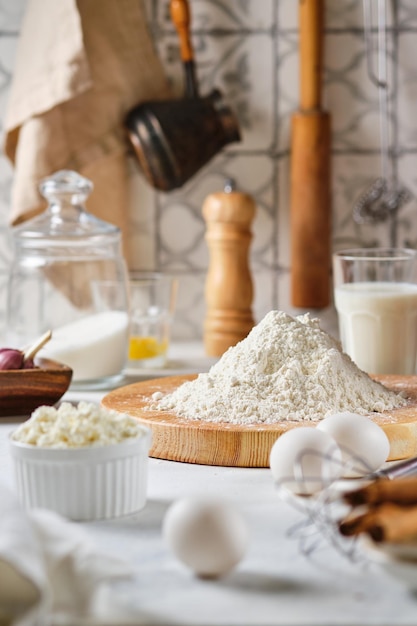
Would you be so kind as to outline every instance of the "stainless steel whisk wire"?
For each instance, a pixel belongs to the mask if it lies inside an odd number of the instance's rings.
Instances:
[[[373,27],[372,8],[372,0],[363,0],[364,31],[365,39],[367,73],[370,80],[376,87],[378,91],[380,151],[380,161],[381,175],[360,197],[354,207],[353,216],[356,223],[370,223],[383,222],[398,212],[399,207],[411,199],[410,193],[403,187],[399,187],[395,180],[390,152],[390,99],[388,75],[387,11],[386,0],[377,0],[377,74],[374,68],[372,34]]]

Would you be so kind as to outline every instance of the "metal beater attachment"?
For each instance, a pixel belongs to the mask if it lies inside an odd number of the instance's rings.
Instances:
[[[387,221],[392,215],[396,214],[401,206],[410,201],[412,196],[408,190],[404,187],[394,190],[388,191],[386,180],[383,178],[377,178],[369,189],[364,192],[359,198],[354,206],[353,215],[355,222],[359,224],[367,224]]]
[[[360,196],[353,209],[353,218],[358,224],[384,222],[397,213],[401,206],[410,200],[412,196],[406,188],[399,186],[395,178],[390,155],[390,148],[389,125],[390,120],[389,103],[389,92],[387,64],[388,53],[386,29],[387,25],[386,14],[386,0],[378,0],[378,15],[377,30],[378,42],[377,49],[378,69],[376,74],[373,63],[372,26],[372,8],[373,0],[363,0],[364,26],[368,77],[378,90],[380,138],[381,176],[373,182],[371,186]]]

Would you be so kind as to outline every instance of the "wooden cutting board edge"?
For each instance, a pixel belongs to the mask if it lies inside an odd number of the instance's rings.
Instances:
[[[148,410],[149,402],[154,392],[170,393],[185,381],[194,379],[198,375],[186,375],[152,379],[131,384],[109,392],[102,400],[102,405],[106,408],[129,414],[152,429],[152,443],[149,456],[156,458],[197,464],[238,467],[269,467],[269,455],[273,444],[277,438],[289,429],[304,426],[314,426],[319,422],[279,422],[272,424],[256,424],[244,425],[209,422],[181,418],[170,412]],[[370,416],[386,433],[390,442],[390,453],[387,461],[404,459],[417,455],[417,376],[390,376],[373,376],[391,390],[405,393],[410,399],[410,404],[401,409]]]

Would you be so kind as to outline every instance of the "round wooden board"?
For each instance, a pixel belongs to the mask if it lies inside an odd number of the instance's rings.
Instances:
[[[106,408],[129,414],[152,429],[152,443],[150,455],[155,458],[201,464],[240,467],[269,467],[269,456],[272,445],[280,435],[292,428],[303,426],[315,426],[317,422],[279,422],[272,424],[260,424],[240,425],[225,423],[218,423],[183,419],[170,412],[149,410],[149,402],[155,392],[170,393],[185,381],[194,379],[197,375],[185,375],[160,378],[134,383],[112,391],[103,398],[102,405]],[[384,429],[390,441],[390,455],[388,460],[398,460],[417,455],[417,376],[375,376],[374,378],[392,390],[405,393],[409,399],[409,403],[406,407],[389,412],[369,416]]]

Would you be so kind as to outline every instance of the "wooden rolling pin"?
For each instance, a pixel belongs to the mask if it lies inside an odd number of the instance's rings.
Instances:
[[[331,209],[330,171],[331,135],[331,126],[330,115],[321,108],[323,6],[325,0],[299,0],[300,80],[300,110],[293,115],[292,122],[291,195],[291,271],[292,303],[295,307],[308,308],[321,308],[330,305]]]
[[[252,237],[250,227],[256,211],[255,203],[250,195],[235,191],[233,181],[228,181],[223,192],[211,194],[205,200],[202,210],[206,223],[206,239],[209,249],[210,259],[205,288],[207,310],[204,326],[204,342],[206,354],[210,356],[221,356],[227,349],[246,337],[254,325],[254,321],[251,308],[253,296],[253,287],[248,258],[249,248]]]

